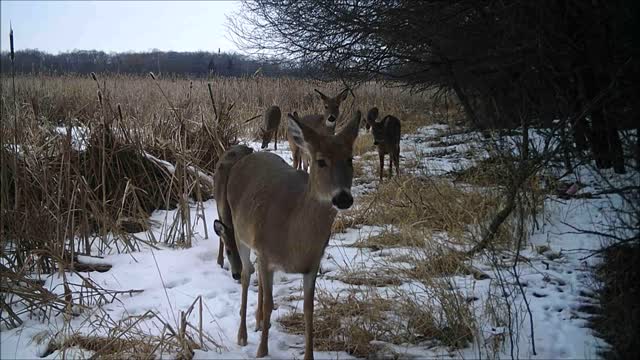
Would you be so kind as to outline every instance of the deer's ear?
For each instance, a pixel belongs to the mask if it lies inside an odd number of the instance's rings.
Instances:
[[[216,219],[215,221],[214,219],[214,230],[217,235],[221,238],[225,239],[227,234],[227,229],[225,225],[220,221]]]
[[[288,132],[296,145],[302,149],[309,154],[311,154],[311,148],[317,140],[318,136],[314,130],[300,122],[300,119],[296,113],[293,114],[288,114]]]
[[[357,137],[358,136],[360,120],[362,116],[361,112],[358,109],[353,115],[351,120],[342,130],[338,136],[342,137],[346,142],[352,145]]]
[[[315,92],[318,93],[322,100],[325,101],[329,98],[317,89],[314,89]]]
[[[337,100],[340,102],[342,102],[346,100],[349,94],[349,90],[350,89],[346,88],[337,96]]]

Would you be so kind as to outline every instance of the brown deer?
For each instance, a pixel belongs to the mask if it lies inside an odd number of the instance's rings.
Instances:
[[[336,135],[325,135],[304,124],[298,117],[289,114],[288,131],[297,146],[311,156],[311,173],[296,170],[274,153],[255,152],[243,157],[232,166],[228,177],[225,202],[218,200],[231,215],[233,224],[221,227],[223,238],[231,238],[230,230],[235,235],[242,264],[241,282],[242,292],[240,315],[241,319],[237,339],[239,346],[247,345],[246,315],[248,286],[254,268],[250,260],[251,248],[257,255],[259,282],[258,307],[256,314],[256,329],[263,329],[256,357],[262,357],[268,354],[268,337],[273,306],[273,274],[275,270],[303,274],[305,331],[305,359],[313,359],[313,315],[315,284],[320,262],[328,243],[332,225],[338,210],[347,209],[353,204],[351,189],[353,175],[352,154],[354,142],[358,134],[361,113],[357,111],[350,122]]]
[[[319,95],[323,103],[324,109],[323,114],[307,115],[299,119],[300,122],[322,134],[334,134],[335,128],[340,112],[339,108],[341,104],[347,97],[349,93],[349,89],[345,89],[333,98],[327,96],[318,90],[314,89]],[[299,169],[308,170],[308,165],[309,159],[299,147],[291,136],[287,133],[287,137],[292,155],[294,168]]]
[[[374,143],[377,147],[379,156],[379,173],[380,181],[383,181],[384,158],[385,154],[389,154],[390,158],[389,167],[389,177],[391,177],[393,172],[392,169],[395,163],[396,174],[399,175],[400,140],[401,132],[401,124],[399,119],[391,115],[385,116],[382,121],[377,121],[378,111],[374,106],[369,112],[367,118],[367,122],[371,128],[374,139]]]
[[[272,136],[275,132],[274,141],[274,150],[277,150],[278,133],[278,129],[280,124],[281,118],[281,111],[279,107],[274,105],[275,106],[271,106],[265,111],[262,124],[260,128],[261,135],[262,141],[261,149],[267,148]]]
[[[214,194],[217,206],[219,220],[214,220],[214,230],[219,237],[219,249],[217,262],[222,268],[224,261],[225,248],[230,265],[232,276],[235,280],[239,280],[242,268],[242,264],[239,256],[233,230],[233,223],[229,207],[226,205],[227,201],[227,190],[229,174],[232,167],[242,158],[252,153],[254,149],[241,145],[236,145],[227,150],[220,158],[217,163],[214,175]]]

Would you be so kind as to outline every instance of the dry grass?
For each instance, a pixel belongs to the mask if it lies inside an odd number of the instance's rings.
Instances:
[[[351,211],[346,212],[334,225],[334,230],[339,231],[346,227],[352,227],[359,224],[368,225],[391,224],[403,227],[409,232],[403,239],[412,238],[411,229],[417,229],[446,232],[455,238],[462,239],[469,226],[481,224],[496,210],[499,203],[498,197],[489,192],[480,192],[472,190],[463,190],[445,179],[403,175],[384,182],[378,187],[378,191],[372,194],[361,197],[358,207]]]
[[[495,186],[507,186],[517,159],[505,157],[492,157],[480,161],[475,165],[456,174],[456,181],[460,181],[474,185],[486,187]]]
[[[15,105],[9,77],[0,79],[0,111],[4,120],[0,133],[3,143],[0,153],[2,225],[0,231],[4,275],[19,274],[15,284],[34,274],[45,274],[72,269],[78,254],[93,255],[108,252],[130,252],[140,249],[140,237],[129,233],[149,230],[148,216],[153,210],[178,208],[177,215],[162,239],[169,245],[190,246],[192,235],[190,201],[202,209],[202,202],[212,196],[211,177],[218,157],[224,149],[244,136],[249,138],[254,134],[259,122],[243,123],[272,104],[278,104],[286,114],[295,110],[302,114],[321,112],[321,106],[312,89],[317,88],[328,94],[341,91],[341,84],[286,78],[215,78],[198,80],[99,74],[91,76],[17,76]],[[430,97],[370,83],[356,90],[357,98],[350,97],[342,107],[346,119],[355,110],[378,106],[384,113],[411,114],[417,119],[432,107]],[[12,303],[0,302],[4,309],[20,303],[30,313],[55,314],[73,305],[47,293],[42,286],[27,284]],[[22,312],[4,321],[8,327],[18,326]],[[159,240],[149,231],[149,247]],[[77,341],[100,342],[96,337]],[[85,137],[72,136],[79,129]],[[18,291],[14,285],[8,291]]]
[[[81,349],[92,353],[92,358],[111,359],[131,358],[136,359],[149,359],[162,358],[168,356],[179,359],[193,359],[194,350],[212,350],[217,351],[222,348],[211,336],[202,330],[202,316],[196,317],[198,311],[202,311],[202,298],[198,296],[186,311],[180,311],[177,324],[173,324],[165,320],[159,315],[151,311],[139,315],[126,317],[121,320],[115,320],[105,311],[99,310],[87,318],[81,330],[65,326],[62,330],[48,336],[41,337],[41,341],[48,340],[47,347],[43,358],[57,351],[63,355],[71,349]],[[192,314],[198,319],[195,323],[189,320]]]
[[[356,156],[361,156],[368,152],[374,151],[377,149],[373,143],[373,136],[371,132],[365,133],[361,132],[357,138],[354,144],[353,153]]]
[[[381,342],[399,345],[408,343],[415,344],[426,341],[453,349],[466,346],[473,339],[474,323],[465,301],[455,304],[458,295],[446,295],[456,300],[446,301],[433,301],[404,292],[395,290],[393,299],[383,297],[372,291],[367,292],[351,291],[341,295],[335,295],[319,290],[317,297],[317,303],[314,313],[314,346],[317,351],[345,351],[353,356],[372,358],[384,352],[391,352],[393,357],[402,356],[389,349],[384,349]],[[287,332],[304,335],[304,321],[302,313],[293,311],[277,319]],[[465,310],[460,308],[459,304],[464,304]]]

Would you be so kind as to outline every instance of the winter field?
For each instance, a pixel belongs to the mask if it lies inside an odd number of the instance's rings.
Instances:
[[[536,201],[528,211],[526,236],[518,236],[518,218],[509,218],[496,245],[467,256],[459,256],[475,246],[486,221],[499,205],[500,169],[486,180],[470,170],[491,162],[488,141],[478,134],[452,125],[436,124],[404,130],[401,145],[401,176],[378,182],[377,159],[371,136],[362,130],[355,151],[354,208],[339,214],[321,266],[316,295],[316,358],[388,357],[393,358],[595,358],[606,345],[588,326],[589,309],[598,305],[593,292],[599,287],[591,271],[600,258],[589,254],[605,245],[597,233],[617,220],[612,212],[623,204],[617,194],[601,194],[600,181],[584,166],[561,180],[568,185],[580,184],[569,193],[539,179]],[[74,301],[57,312],[30,311],[22,324],[10,330],[2,324],[0,358],[83,358],[97,355],[122,357],[135,353],[160,357],[190,357],[183,349],[192,349],[194,358],[254,358],[261,334],[253,331],[257,294],[256,276],[252,276],[248,304],[248,346],[240,347],[235,342],[239,321],[240,284],[232,279],[230,271],[217,266],[218,240],[211,226],[217,217],[215,198],[200,202],[189,200],[187,216],[180,210],[155,210],[148,221],[149,230],[131,234],[137,241],[137,251],[122,251],[114,246],[96,246],[91,256],[77,255],[78,263],[107,266],[99,271],[60,272],[39,275],[44,287],[63,300],[74,297]],[[302,276],[276,272],[274,283],[274,309],[270,340],[270,358],[299,358],[303,357]],[[178,222],[191,236],[191,247],[172,246],[165,238],[173,236]],[[619,184],[635,184],[638,179],[610,174],[608,179]],[[280,139],[276,153],[290,163],[288,144]],[[260,144],[246,137],[240,139],[259,152]],[[108,233],[100,244],[116,244]],[[547,174],[558,176],[562,171],[549,167]],[[511,137],[500,138],[509,147]],[[92,287],[82,287],[90,279]],[[18,302],[13,311],[22,310]]]

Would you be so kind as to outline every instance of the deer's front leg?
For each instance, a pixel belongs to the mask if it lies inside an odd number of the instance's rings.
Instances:
[[[273,280],[273,271],[269,269],[268,265],[263,262],[259,262],[260,269],[259,270],[259,278],[260,276],[259,284],[262,289],[262,293],[263,297],[262,302],[262,328],[261,341],[259,345],[256,357],[265,357],[268,353],[268,340],[270,324],[270,319],[273,308],[273,298],[272,294]]]
[[[391,178],[393,175],[393,161],[394,159],[393,152],[389,152],[389,177]]]
[[[380,180],[382,183],[383,179],[383,175],[384,161],[384,155],[383,151],[379,150],[379,174]]]
[[[274,150],[277,150],[278,134],[278,128],[276,128],[275,133],[274,140],[275,144],[274,146]]]
[[[318,267],[315,268],[303,276],[304,302],[305,334],[305,350],[304,359],[314,359],[313,350],[313,341],[314,337],[313,328],[313,321],[314,301],[315,287]]]
[[[300,158],[301,154],[299,153],[301,152],[298,148],[294,148],[292,149],[293,167],[294,169],[299,170],[300,168],[300,163],[301,159]]]

